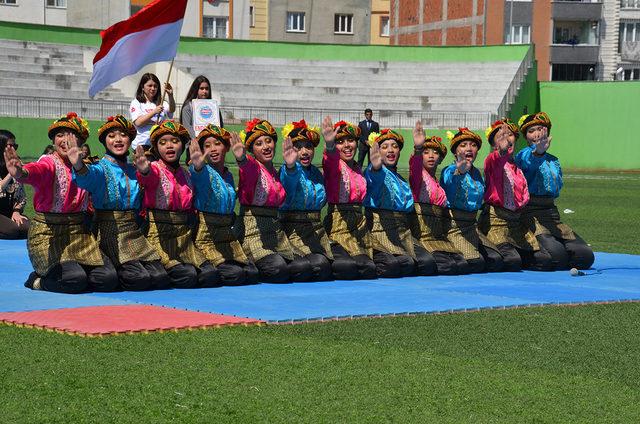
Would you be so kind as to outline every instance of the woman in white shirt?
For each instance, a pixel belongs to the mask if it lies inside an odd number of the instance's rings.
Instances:
[[[145,150],[149,150],[151,146],[149,138],[151,127],[156,124],[160,123],[166,119],[172,119],[176,106],[172,86],[168,83],[165,84],[165,89],[169,101],[160,105],[162,98],[160,88],[160,82],[157,76],[152,73],[146,73],[142,75],[136,93],[136,98],[131,102],[130,109],[130,117],[137,130],[137,134],[131,147],[134,151],[140,144]]]

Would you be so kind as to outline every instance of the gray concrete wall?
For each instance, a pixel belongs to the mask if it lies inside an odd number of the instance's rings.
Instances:
[[[269,41],[310,42],[340,44],[370,44],[370,15],[371,11],[370,0],[269,0]],[[334,15],[338,14],[353,14],[353,34],[334,34]],[[287,11],[305,13],[305,32],[286,32]]]
[[[128,19],[130,15],[130,1],[126,0],[110,0],[106,1],[98,0],[67,0],[67,10],[66,8],[68,26],[88,28],[104,29],[120,21]]]

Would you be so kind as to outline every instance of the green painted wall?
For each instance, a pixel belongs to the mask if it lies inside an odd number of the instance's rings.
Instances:
[[[523,59],[529,47],[513,45],[480,47],[432,47],[353,45],[343,45],[273,42],[237,40],[219,40],[200,38],[182,37],[179,47],[179,53],[207,55],[246,56],[305,59],[313,60],[394,61],[445,61],[449,62],[466,61],[519,61]],[[0,21],[0,39],[8,39],[94,46],[100,46],[99,31],[62,27],[12,23]]]
[[[560,158],[563,167],[570,168],[640,170],[640,147],[636,125],[640,108],[640,82],[577,82],[573,83],[547,82],[540,82],[540,108],[549,114],[552,122],[552,141],[550,152]]]

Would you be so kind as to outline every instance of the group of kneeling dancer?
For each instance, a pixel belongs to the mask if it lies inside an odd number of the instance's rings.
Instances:
[[[194,140],[180,123],[169,119],[151,129],[149,152],[138,146],[131,161],[129,150],[137,128],[122,115],[108,118],[97,133],[107,152],[98,162],[83,161],[79,148],[90,136],[87,123],[73,112],[52,123],[47,132],[56,152],[24,165],[11,145],[4,151],[8,172],[20,182],[33,185],[35,214],[28,233],[28,251],[34,270],[25,284],[28,288],[69,293],[99,291],[205,287],[271,282],[341,280],[528,270],[588,269],[594,261],[592,249],[561,220],[554,202],[562,187],[562,172],[557,158],[549,154],[551,122],[544,112],[523,116],[518,126],[507,119],[496,121],[486,132],[492,150],[484,164],[485,179],[473,164],[483,139],[465,127],[448,135],[454,160],[436,179],[436,169],[448,153],[440,137],[427,137],[419,121],[413,132],[414,152],[410,159],[408,183],[396,170],[405,139],[390,128],[370,135],[370,164],[363,173],[354,159],[361,130],[355,124],[324,118],[321,129],[309,127],[303,120],[286,125],[282,130],[284,163],[278,171],[272,164],[278,135],[269,121],[253,119],[240,134],[209,124]],[[229,150],[239,166],[238,190],[224,160]],[[325,144],[321,171],[311,163],[322,134]],[[514,156],[515,141],[522,133],[528,145]],[[188,170],[179,163],[186,148],[189,154]],[[320,211],[328,202],[328,210],[323,222]],[[92,222],[86,218],[88,205],[93,211]],[[240,203],[238,218],[234,213],[237,198]]]

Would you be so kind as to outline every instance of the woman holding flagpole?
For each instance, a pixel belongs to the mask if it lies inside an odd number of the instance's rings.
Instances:
[[[132,100],[130,107],[130,117],[136,128],[137,132],[136,137],[132,143],[132,149],[135,150],[138,146],[142,146],[147,152],[151,147],[150,139],[149,137],[152,126],[160,123],[166,119],[172,119],[176,106],[172,86],[167,82],[164,87],[168,98],[168,102],[163,101],[163,97],[160,90],[160,82],[157,76],[152,73],[144,73],[141,78],[136,93],[136,98]]]

